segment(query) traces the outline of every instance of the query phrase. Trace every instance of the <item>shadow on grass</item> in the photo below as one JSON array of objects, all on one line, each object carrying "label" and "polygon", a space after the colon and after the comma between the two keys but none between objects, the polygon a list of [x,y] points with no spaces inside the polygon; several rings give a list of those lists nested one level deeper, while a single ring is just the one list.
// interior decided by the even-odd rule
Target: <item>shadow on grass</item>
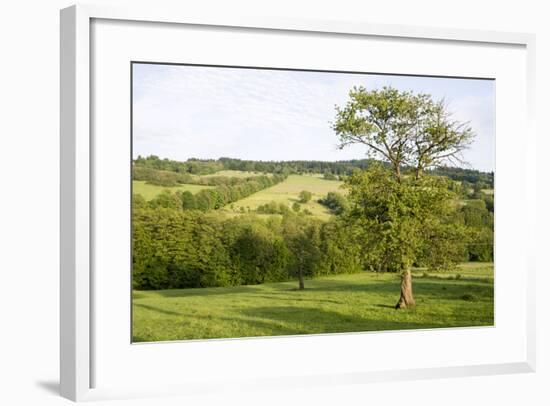
[{"label": "shadow on grass", "polygon": [[[244,310],[243,313],[251,317],[262,319],[261,323],[265,323],[265,320],[270,320],[271,324],[289,323],[294,326],[294,332],[277,332],[278,335],[285,334],[311,334],[326,333],[374,331],[405,329],[414,329],[439,326],[437,323],[430,324],[399,320],[391,321],[381,314],[379,318],[375,317],[367,317],[359,315],[348,314],[344,314],[334,311],[316,308],[309,308],[290,306],[268,306],[264,307],[257,307]],[[242,321],[253,326],[259,321],[250,319]],[[393,311],[395,311],[392,306],[388,306]]]},{"label": "shadow on grass", "polygon": [[[238,294],[245,294],[251,298],[278,300],[291,300],[321,302],[338,304],[341,302],[329,299],[308,299],[308,294],[324,293],[328,294],[342,292],[353,294],[371,293],[376,294],[398,296],[400,287],[399,277],[389,280],[373,280],[368,282],[358,283],[334,280],[306,280],[306,289],[299,290],[285,282],[278,284],[260,285],[249,285],[226,288],[196,288],[150,291],[152,294],[167,298],[185,298],[218,296],[222,297]],[[435,299],[454,300],[459,295],[467,293],[474,293],[486,297],[493,297],[493,284],[474,279],[464,278],[459,280],[443,278],[420,277],[413,279],[413,289],[415,293]],[[134,299],[146,299],[150,297],[143,291],[134,291]]]},{"label": "shadow on grass", "polygon": [[235,294],[265,292],[265,288],[262,288],[262,284],[257,285],[248,285],[229,287],[196,288],[176,289],[142,291],[134,291],[134,299],[148,298],[144,293],[152,293],[167,298],[191,297],[200,296],[225,296]]},{"label": "shadow on grass", "polygon": [[375,307],[384,308],[393,309],[391,310],[396,310],[396,306],[395,305],[381,304],[374,304]]},{"label": "shadow on grass", "polygon": [[133,305],[144,309],[160,313],[167,315],[176,316],[181,316],[181,314],[177,312],[167,310],[157,307],[140,303],[134,303]]}]

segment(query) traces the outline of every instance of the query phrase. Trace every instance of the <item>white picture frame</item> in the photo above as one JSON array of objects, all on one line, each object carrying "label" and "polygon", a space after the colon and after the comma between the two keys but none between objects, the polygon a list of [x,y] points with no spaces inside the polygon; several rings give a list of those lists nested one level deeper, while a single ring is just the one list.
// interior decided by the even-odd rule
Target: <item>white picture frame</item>
[{"label": "white picture frame", "polygon": [[[119,391],[94,389],[93,369],[95,360],[93,337],[96,319],[92,318],[94,281],[92,272],[94,243],[91,235],[94,229],[92,172],[91,105],[91,26],[93,20],[123,21],[130,24],[138,22],[183,24],[204,27],[231,27],[255,30],[274,30],[290,33],[301,32],[323,34],[342,34],[386,38],[405,38],[415,40],[434,40],[467,45],[480,43],[510,45],[526,48],[526,94],[527,127],[525,134],[526,151],[535,149],[534,104],[535,74],[534,69],[534,35],[522,33],[488,32],[483,31],[330,21],[273,19],[260,18],[248,19],[230,19],[222,17],[188,17],[184,8],[173,10],[159,10],[152,7],[127,9],[78,5],[61,10],[61,213],[60,322],[61,350],[60,379],[62,396],[77,401],[101,397],[138,396],[152,393],[123,388]],[[525,358],[517,362],[444,366],[433,368],[411,368],[303,376],[300,382],[305,385],[367,382],[371,381],[478,375],[535,371],[535,263],[534,250],[525,252],[526,295]],[[186,393],[212,389],[208,385],[196,386],[192,389],[182,383],[169,388],[159,387],[157,393]],[[525,185],[534,194],[529,198],[528,223],[532,232],[536,220],[534,184]],[[283,378],[263,381],[265,386],[290,385],[292,380]],[[526,173],[534,173],[535,161],[527,161]],[[534,240],[534,231],[525,238]]]}]

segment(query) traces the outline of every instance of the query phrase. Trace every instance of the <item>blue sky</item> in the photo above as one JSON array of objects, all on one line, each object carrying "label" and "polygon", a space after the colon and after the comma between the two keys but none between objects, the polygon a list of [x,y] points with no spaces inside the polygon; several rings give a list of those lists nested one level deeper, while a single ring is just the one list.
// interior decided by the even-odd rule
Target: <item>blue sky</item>
[{"label": "blue sky", "polygon": [[436,99],[444,98],[454,118],[460,121],[468,121],[477,135],[474,142],[464,155],[471,168],[487,171],[494,170],[495,148],[495,118],[494,81],[463,79],[289,71],[146,64],[133,64],[133,157],[152,155],[183,161],[189,158],[212,158],[227,157],[257,160],[324,160],[329,161],[366,158],[365,146],[357,145],[337,150],[337,139],[330,125],[335,116],[334,105],[344,105],[353,86],[361,85],[369,89],[390,85],[399,89],[431,94]]}]

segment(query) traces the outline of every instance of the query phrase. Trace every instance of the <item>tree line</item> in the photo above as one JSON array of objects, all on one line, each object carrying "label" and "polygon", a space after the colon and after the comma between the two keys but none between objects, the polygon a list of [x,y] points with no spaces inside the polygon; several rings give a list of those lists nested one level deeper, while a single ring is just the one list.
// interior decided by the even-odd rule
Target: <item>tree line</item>
[{"label": "tree line", "polygon": [[238,182],[229,182],[220,184],[213,188],[205,189],[193,194],[189,191],[179,191],[173,192],[167,189],[163,191],[150,201],[148,202],[140,195],[133,195],[133,208],[141,208],[148,207],[153,209],[160,208],[167,208],[185,210],[197,210],[204,211],[215,210],[249,196],[261,190],[276,185],[286,178],[281,175],[277,175],[269,176],[261,175],[243,179],[233,178],[230,179],[238,179]]},{"label": "tree line", "polygon": [[133,288],[138,289],[165,289],[247,285],[290,280],[298,278],[303,286],[305,278],[334,274],[360,272],[363,268],[360,245],[352,239],[340,221],[323,222],[288,210],[281,216],[274,216],[264,219],[254,214],[246,214],[230,217],[218,212],[203,212],[196,210],[181,210],[170,208],[156,208],[142,207],[133,209]]},{"label": "tree line", "polygon": [[[233,170],[286,175],[318,173],[323,174],[325,179],[330,180],[343,179],[347,176],[351,176],[356,169],[364,170],[374,163],[379,162],[374,158],[337,161],[333,162],[305,160],[301,161],[253,161],[222,157],[217,160],[210,160],[190,159],[184,162],[176,161],[151,155],[147,157],[139,157],[133,161],[133,175],[135,180],[144,180],[154,184],[165,186],[174,186],[178,183],[214,184],[214,177],[200,177],[196,175],[211,175],[222,170]],[[436,167],[427,168],[427,172],[433,175],[444,176],[462,183],[470,188],[487,189],[494,189],[494,173],[456,167],[452,167],[441,164]],[[406,163],[402,162],[399,169],[403,172],[409,171],[412,167]],[[160,173],[154,171],[165,171]]]},{"label": "tree line", "polygon": [[[173,200],[171,204],[146,203],[139,195],[134,196],[133,227],[133,286],[137,289],[158,289],[232,286],[292,280],[297,278],[300,286],[304,286],[304,279],[325,275],[352,273],[363,271],[386,272],[398,272],[402,270],[402,248],[408,246],[410,266],[426,267],[432,270],[449,270],[462,261],[493,261],[493,215],[482,200],[470,200],[465,203],[447,187],[445,178],[423,179],[422,187],[399,184],[391,181],[391,171],[372,168],[368,171],[359,171],[345,183],[350,192],[349,198],[337,192],[330,192],[321,200],[336,214],[330,221],[323,221],[272,202],[256,212],[280,215],[263,218],[251,212],[234,217],[219,212],[190,208],[182,211],[181,200]],[[179,194],[166,192],[156,199],[173,199]],[[397,192],[401,199],[392,198]],[[192,195],[186,191],[178,195]]]}]

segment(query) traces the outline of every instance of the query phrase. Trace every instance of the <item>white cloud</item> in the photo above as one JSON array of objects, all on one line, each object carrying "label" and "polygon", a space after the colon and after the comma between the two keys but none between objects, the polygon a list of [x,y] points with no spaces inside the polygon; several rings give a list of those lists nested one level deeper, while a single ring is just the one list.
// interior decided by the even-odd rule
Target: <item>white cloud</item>
[{"label": "white cloud", "polygon": [[[307,159],[338,160],[365,157],[364,149],[357,146],[341,151],[336,149],[337,140],[328,123],[334,118],[334,105],[345,103],[350,87],[360,84],[370,88],[390,83],[401,88],[428,92],[439,98],[445,96],[452,101],[458,118],[471,121],[484,135],[484,141],[494,125],[494,113],[486,105],[491,92],[477,89],[475,94],[463,94],[459,86],[444,86],[450,80],[309,72],[283,71],[186,66],[142,65],[134,65],[134,155],[152,154],[182,160],[192,157],[211,158],[227,156],[245,159],[276,160]],[[485,148],[495,148],[490,142],[482,142],[471,157],[473,166],[488,170],[492,164],[485,158],[492,153]]]}]

